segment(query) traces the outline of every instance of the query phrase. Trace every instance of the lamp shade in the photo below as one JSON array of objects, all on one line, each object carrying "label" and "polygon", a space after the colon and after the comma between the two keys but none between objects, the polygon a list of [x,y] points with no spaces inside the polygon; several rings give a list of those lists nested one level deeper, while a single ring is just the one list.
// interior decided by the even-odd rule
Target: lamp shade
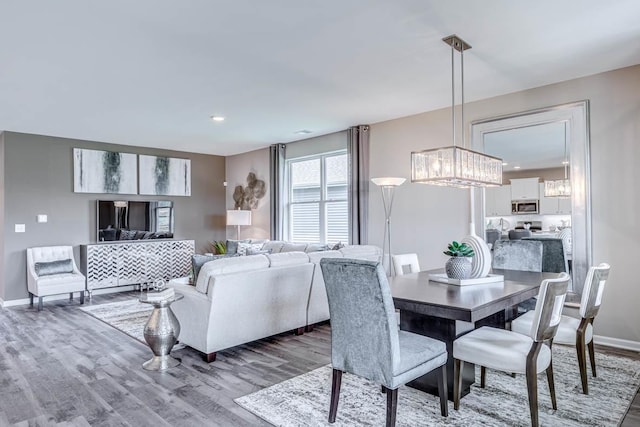
[{"label": "lamp shade", "polygon": [[251,210],[227,210],[227,214],[226,221],[227,225],[232,226],[251,225]]},{"label": "lamp shade", "polygon": [[502,160],[498,158],[474,151],[455,146],[440,148],[411,153],[412,168],[412,182],[459,187],[479,187],[500,186],[502,182]]},{"label": "lamp shade", "polygon": [[406,180],[405,178],[397,177],[380,177],[378,178],[372,178],[371,180],[375,185],[384,187],[387,186],[393,187],[402,185]]}]

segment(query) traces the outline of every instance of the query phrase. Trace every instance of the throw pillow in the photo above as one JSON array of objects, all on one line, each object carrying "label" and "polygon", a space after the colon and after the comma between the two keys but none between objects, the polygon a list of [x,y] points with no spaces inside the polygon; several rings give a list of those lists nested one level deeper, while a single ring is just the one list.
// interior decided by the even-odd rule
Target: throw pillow
[{"label": "throw pillow", "polygon": [[257,250],[251,247],[246,249],[246,255],[248,255],[271,254],[271,252],[272,251],[263,249]]},{"label": "throw pillow", "polygon": [[192,284],[194,285],[196,284],[198,275],[203,265],[208,262],[218,259],[238,256],[238,254],[220,254],[216,255],[212,254],[204,255],[196,254],[192,256]]},{"label": "throw pillow", "polygon": [[237,254],[241,256],[250,255],[248,252],[249,250],[253,251],[253,252],[262,250],[262,248],[263,244],[261,243],[256,244],[239,242],[238,245],[237,250]]},{"label": "throw pillow", "polygon": [[313,244],[308,244],[308,245],[305,251],[306,253],[315,252],[326,251],[330,250],[330,247],[326,244],[315,243]]},{"label": "throw pillow", "polygon": [[134,230],[128,230],[122,229],[120,232],[119,240],[133,240],[135,239],[136,231]]},{"label": "throw pillow", "polygon": [[341,241],[337,243],[330,249],[333,250],[337,250],[341,249],[345,247],[345,246]]},{"label": "throw pillow", "polygon": [[247,240],[227,240],[226,242],[227,254],[234,254],[238,252],[238,247],[239,243],[250,243],[249,239],[245,239]]},{"label": "throw pillow", "polygon": [[58,274],[73,273],[73,261],[70,259],[63,260],[59,260],[48,262],[35,262],[34,267],[35,271],[38,276],[54,275]]}]

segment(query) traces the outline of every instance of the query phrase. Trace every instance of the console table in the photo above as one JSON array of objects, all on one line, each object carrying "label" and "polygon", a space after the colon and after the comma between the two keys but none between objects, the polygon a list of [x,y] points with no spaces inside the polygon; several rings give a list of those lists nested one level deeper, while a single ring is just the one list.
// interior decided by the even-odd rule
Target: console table
[{"label": "console table", "polygon": [[193,240],[152,240],[113,242],[102,242],[93,244],[81,245],[81,269],[86,278],[86,287],[90,298],[94,290],[106,288],[133,285],[152,282],[158,279],[169,280],[178,277],[188,276],[191,269],[191,258],[195,251],[195,244]]}]

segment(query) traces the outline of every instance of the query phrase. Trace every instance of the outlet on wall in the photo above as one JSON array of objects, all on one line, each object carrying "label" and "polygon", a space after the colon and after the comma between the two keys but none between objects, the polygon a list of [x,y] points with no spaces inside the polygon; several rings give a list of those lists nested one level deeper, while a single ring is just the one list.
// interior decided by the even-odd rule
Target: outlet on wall
[{"label": "outlet on wall", "polygon": [[25,224],[15,224],[15,232],[18,233],[24,233],[26,230]]}]

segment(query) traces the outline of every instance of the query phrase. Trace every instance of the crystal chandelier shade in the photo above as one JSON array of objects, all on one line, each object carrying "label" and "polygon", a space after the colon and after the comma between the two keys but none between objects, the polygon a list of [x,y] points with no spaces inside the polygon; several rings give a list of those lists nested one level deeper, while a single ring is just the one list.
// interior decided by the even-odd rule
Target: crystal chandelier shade
[{"label": "crystal chandelier shade", "polygon": [[571,197],[571,181],[568,177],[568,165],[569,165],[567,149],[567,126],[565,122],[564,135],[565,133],[564,150],[564,161],[562,162],[564,166],[564,179],[554,180],[545,180],[544,191],[544,197],[552,197],[567,198]]},{"label": "crystal chandelier shade", "polygon": [[412,182],[423,183],[463,188],[474,187],[489,187],[502,185],[502,160],[485,154],[455,146],[412,152]]},{"label": "crystal chandelier shade", "polygon": [[[502,160],[498,158],[465,148],[464,129],[464,72],[463,51],[472,48],[466,42],[455,35],[444,37],[443,41],[451,47],[452,79],[452,102],[453,146],[425,150],[411,153],[412,173],[412,182],[461,188],[476,187],[487,187],[500,186],[502,182]],[[456,146],[455,82],[454,63],[454,51],[458,51],[460,55],[460,65],[462,88],[461,113],[462,147]]]}]

